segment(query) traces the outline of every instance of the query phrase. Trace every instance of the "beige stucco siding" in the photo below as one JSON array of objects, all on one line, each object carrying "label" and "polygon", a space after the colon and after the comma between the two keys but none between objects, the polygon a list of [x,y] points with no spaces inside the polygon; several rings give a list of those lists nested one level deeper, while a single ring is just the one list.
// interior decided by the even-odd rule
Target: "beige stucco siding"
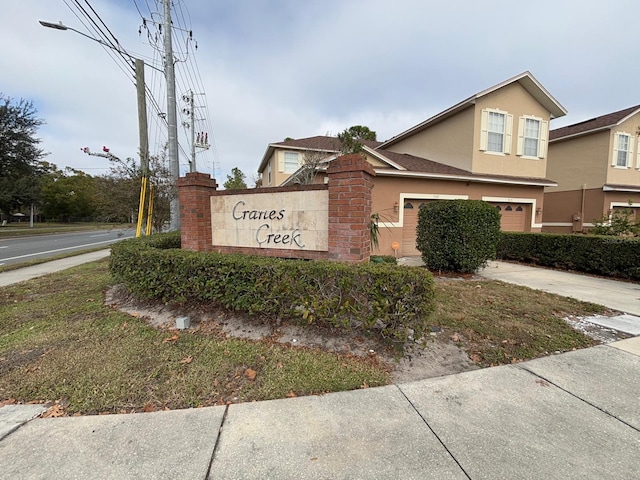
[{"label": "beige stucco siding", "polygon": [[[636,185],[640,186],[640,173],[638,161],[638,150],[640,146],[638,143],[638,133],[640,129],[640,113],[623,122],[621,125],[612,128],[610,132],[610,146],[607,157],[607,176],[606,183],[610,184],[625,185]],[[629,168],[612,166],[614,159],[615,134],[619,132],[627,134],[631,136],[633,150],[630,159]]]},{"label": "beige stucco siding", "polygon": [[409,154],[435,161],[466,170],[471,170],[471,158],[473,146],[474,114],[473,106],[470,107],[447,119],[388,147],[390,151]]},{"label": "beige stucco siding", "polygon": [[610,136],[608,131],[604,131],[554,142],[549,145],[549,152],[547,164],[547,177],[557,183],[559,187],[548,187],[547,192],[565,191],[581,189],[584,184],[587,188],[602,187],[606,180],[610,164],[609,141]]},{"label": "beige stucco siding", "polygon": [[[525,158],[517,155],[518,127],[520,117],[525,116],[537,117],[548,124],[550,117],[549,112],[523,88],[520,84],[516,82],[479,98],[476,103],[474,118],[476,127],[473,132],[473,153],[472,172],[477,173],[482,173],[539,178],[545,178],[547,174],[546,158]],[[481,134],[481,118],[483,109],[495,109],[504,111],[513,116],[513,123],[511,131],[510,154],[505,154],[488,153],[480,150]]]}]

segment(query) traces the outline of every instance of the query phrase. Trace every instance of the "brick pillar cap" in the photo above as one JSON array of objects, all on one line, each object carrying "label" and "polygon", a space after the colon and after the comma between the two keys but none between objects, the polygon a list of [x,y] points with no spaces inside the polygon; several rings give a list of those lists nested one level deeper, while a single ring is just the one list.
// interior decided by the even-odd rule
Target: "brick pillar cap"
[{"label": "brick pillar cap", "polygon": [[180,177],[177,181],[177,187],[192,186],[199,186],[208,187],[214,189],[218,187],[216,180],[211,178],[209,174],[205,173],[197,172],[191,172],[187,173],[185,177]]},{"label": "brick pillar cap", "polygon": [[350,172],[363,171],[372,176],[376,175],[373,168],[361,154],[350,154],[346,155],[342,155],[331,162],[327,172],[328,175],[339,173]]}]

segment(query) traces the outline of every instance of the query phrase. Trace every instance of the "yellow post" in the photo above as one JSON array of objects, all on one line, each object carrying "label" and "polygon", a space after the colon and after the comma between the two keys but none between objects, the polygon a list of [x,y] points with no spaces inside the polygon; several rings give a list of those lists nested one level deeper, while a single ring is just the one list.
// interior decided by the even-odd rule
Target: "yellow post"
[{"label": "yellow post", "polygon": [[152,221],[153,213],[154,199],[155,189],[153,183],[149,187],[149,197],[148,204],[147,219],[146,234],[147,236],[151,235],[152,231]]},{"label": "yellow post", "polygon": [[145,201],[147,181],[147,177],[143,175],[141,183],[140,199],[138,217],[136,233],[136,238],[140,237],[142,228],[142,224],[144,213]]}]

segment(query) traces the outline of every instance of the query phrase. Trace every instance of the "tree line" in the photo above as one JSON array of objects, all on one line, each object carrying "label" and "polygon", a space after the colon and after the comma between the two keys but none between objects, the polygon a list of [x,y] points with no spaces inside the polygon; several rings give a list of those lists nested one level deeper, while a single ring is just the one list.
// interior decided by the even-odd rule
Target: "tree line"
[{"label": "tree line", "polygon": [[[132,158],[120,159],[114,156],[110,158],[110,167],[108,173],[95,177],[82,171],[66,167],[63,171],[45,160],[47,154],[40,147],[41,140],[36,136],[38,129],[45,121],[37,116],[37,111],[31,101],[21,99],[16,101],[0,92],[0,220],[7,220],[15,213],[28,214],[33,207],[38,219],[64,222],[77,220],[122,223],[136,222],[139,205],[139,196],[142,174],[141,168]],[[169,218],[169,203],[176,189],[168,183],[169,173],[165,150],[160,156],[151,156],[149,179],[153,188],[154,208],[153,228],[158,231]]]}]

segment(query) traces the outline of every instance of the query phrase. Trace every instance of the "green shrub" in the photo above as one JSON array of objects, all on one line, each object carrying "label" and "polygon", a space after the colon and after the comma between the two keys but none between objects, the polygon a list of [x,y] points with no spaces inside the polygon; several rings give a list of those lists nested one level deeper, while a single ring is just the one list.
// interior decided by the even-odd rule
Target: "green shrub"
[{"label": "green shrub", "polygon": [[497,258],[508,260],[531,263],[539,265],[568,270],[575,270],[599,275],[640,280],[640,240],[636,238],[571,234],[557,234],[502,232],[497,251]]},{"label": "green shrub", "polygon": [[252,315],[259,315],[273,319],[282,318],[343,328],[354,328],[401,341],[422,336],[427,320],[435,306],[433,278],[427,270],[401,267],[384,263],[368,263],[356,265],[323,261],[286,260],[273,258],[186,251],[171,247],[177,244],[172,236],[145,239],[129,239],[113,245],[110,260],[110,270],[116,281],[124,283],[129,290],[142,297],[182,303],[191,301],[208,303]]},{"label": "green shrub", "polygon": [[430,270],[473,273],[486,264],[487,260],[495,258],[500,232],[500,214],[496,209],[484,201],[474,200],[443,200],[427,203],[419,210],[417,232],[417,249],[421,252],[424,263]]}]

